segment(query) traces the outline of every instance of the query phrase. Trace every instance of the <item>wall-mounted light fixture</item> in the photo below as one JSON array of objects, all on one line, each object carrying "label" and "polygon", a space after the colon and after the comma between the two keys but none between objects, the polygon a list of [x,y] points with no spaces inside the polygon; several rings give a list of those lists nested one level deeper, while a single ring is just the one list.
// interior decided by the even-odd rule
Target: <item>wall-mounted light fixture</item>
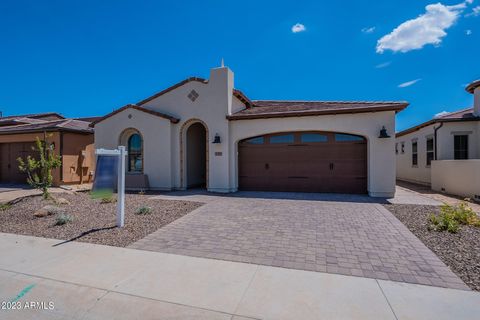
[{"label": "wall-mounted light fixture", "polygon": [[380,131],[379,139],[380,138],[390,138],[390,136],[389,136],[385,127],[384,125]]},{"label": "wall-mounted light fixture", "polygon": [[217,132],[214,138],[214,141],[211,143],[216,144],[220,144],[221,142],[221,138]]}]

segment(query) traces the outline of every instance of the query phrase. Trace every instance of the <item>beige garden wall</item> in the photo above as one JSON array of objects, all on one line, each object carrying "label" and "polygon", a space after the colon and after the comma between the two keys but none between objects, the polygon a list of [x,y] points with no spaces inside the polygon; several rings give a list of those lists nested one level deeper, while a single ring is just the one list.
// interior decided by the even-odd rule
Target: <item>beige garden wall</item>
[{"label": "beige garden wall", "polygon": [[[427,165],[426,146],[427,138],[434,137],[434,127],[439,127],[441,123],[435,123],[419,130],[400,137],[396,138],[397,148],[398,148],[396,173],[399,180],[430,185],[432,176],[431,167]],[[454,136],[457,134],[465,134],[469,136],[469,159],[480,159],[480,151],[480,122],[476,121],[464,121],[460,122],[445,122],[441,128],[437,130],[437,160],[454,160]],[[417,140],[418,146],[418,166],[412,166],[412,142]],[[401,151],[402,144],[404,144],[404,152]]]},{"label": "beige garden wall", "polygon": [[472,159],[470,160],[440,160],[432,162],[432,177],[431,181],[433,190],[463,197],[480,200],[480,159]]}]

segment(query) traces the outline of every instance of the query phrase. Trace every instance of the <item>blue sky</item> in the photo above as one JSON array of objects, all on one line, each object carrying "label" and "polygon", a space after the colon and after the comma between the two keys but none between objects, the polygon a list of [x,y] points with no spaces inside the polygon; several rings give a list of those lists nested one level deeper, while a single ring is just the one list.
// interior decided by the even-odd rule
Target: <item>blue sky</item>
[{"label": "blue sky", "polygon": [[266,1],[198,1],[184,2],[166,1],[27,1],[0,1],[0,109],[5,115],[23,113],[55,111],[71,117],[103,115],[128,103],[134,103],[189,76],[208,77],[209,69],[219,65],[222,57],[235,74],[235,86],[243,91],[252,99],[326,100],[408,100],[412,105],[397,116],[397,131],[427,120],[442,111],[452,111],[472,106],[473,97],[464,91],[464,85],[480,77],[478,54],[480,50],[480,0],[446,1],[437,4],[433,1]]}]

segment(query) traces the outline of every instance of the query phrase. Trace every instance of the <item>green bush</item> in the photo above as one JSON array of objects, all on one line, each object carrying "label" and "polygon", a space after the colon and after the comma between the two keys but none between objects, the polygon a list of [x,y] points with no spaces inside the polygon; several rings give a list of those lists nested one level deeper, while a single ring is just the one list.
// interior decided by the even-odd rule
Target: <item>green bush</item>
[{"label": "green bush", "polygon": [[2,203],[4,204],[0,204],[0,211],[4,211],[8,210],[11,206],[11,204],[7,203]]},{"label": "green bush", "polygon": [[466,201],[462,201],[459,205],[452,206],[452,205],[445,204],[441,206],[440,213],[439,215],[431,214],[429,218],[430,222],[430,229],[437,231],[447,231],[453,233],[457,233],[461,225],[469,225],[477,227],[480,227],[480,219],[476,213],[469,207]]},{"label": "green bush", "polygon": [[143,206],[139,208],[135,211],[135,214],[140,215],[144,215],[153,213],[152,212],[152,208],[147,206]]},{"label": "green bush", "polygon": [[65,224],[73,221],[73,217],[67,214],[61,214],[56,217],[55,225],[60,226],[58,225],[63,225]]}]

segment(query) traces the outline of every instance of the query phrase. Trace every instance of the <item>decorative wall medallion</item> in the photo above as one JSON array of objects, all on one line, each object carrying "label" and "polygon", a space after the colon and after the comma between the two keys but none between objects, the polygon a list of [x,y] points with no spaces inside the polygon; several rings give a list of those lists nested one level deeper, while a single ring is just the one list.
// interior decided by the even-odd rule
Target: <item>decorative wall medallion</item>
[{"label": "decorative wall medallion", "polygon": [[188,98],[193,102],[199,97],[199,94],[194,90],[193,90],[188,94]]}]

